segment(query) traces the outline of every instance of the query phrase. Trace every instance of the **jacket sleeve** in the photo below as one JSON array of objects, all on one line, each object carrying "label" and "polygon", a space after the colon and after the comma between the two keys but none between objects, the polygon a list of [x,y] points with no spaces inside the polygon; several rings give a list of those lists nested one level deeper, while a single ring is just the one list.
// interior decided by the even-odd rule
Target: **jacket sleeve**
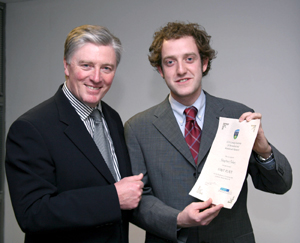
[{"label": "jacket sleeve", "polygon": [[260,190],[272,193],[279,194],[283,194],[291,188],[292,184],[292,170],[290,165],[286,157],[281,153],[270,143],[274,155],[275,165],[272,169],[265,168],[262,164],[258,163],[253,152],[250,158],[249,167],[248,171],[252,178],[253,183],[255,187]]}]

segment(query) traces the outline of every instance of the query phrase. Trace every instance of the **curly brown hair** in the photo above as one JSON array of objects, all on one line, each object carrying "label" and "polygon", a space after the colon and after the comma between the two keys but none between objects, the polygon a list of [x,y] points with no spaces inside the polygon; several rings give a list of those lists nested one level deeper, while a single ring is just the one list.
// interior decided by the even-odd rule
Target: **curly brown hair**
[{"label": "curly brown hair", "polygon": [[201,58],[202,64],[204,60],[208,59],[208,64],[207,69],[203,72],[203,76],[206,76],[211,68],[211,64],[212,60],[216,57],[216,51],[210,47],[210,42],[211,36],[209,36],[203,27],[196,23],[173,22],[169,22],[166,26],[160,28],[160,30],[154,33],[153,37],[154,39],[149,49],[150,54],[148,56],[151,65],[157,69],[157,67],[161,67],[161,55],[162,47],[164,40],[177,39],[187,36],[192,36],[195,40]]}]

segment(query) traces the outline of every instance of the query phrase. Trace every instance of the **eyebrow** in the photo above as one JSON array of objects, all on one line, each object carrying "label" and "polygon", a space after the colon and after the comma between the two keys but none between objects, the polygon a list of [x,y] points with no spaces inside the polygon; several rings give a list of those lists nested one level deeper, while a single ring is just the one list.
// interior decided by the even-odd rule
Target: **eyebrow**
[{"label": "eyebrow", "polygon": [[[189,52],[191,53],[186,53],[183,55],[184,57],[188,56],[192,56],[190,55],[195,56],[196,56],[198,55],[194,52]],[[167,56],[162,59],[163,61],[167,59],[175,59],[177,58],[173,55],[169,55],[171,56]]]},{"label": "eyebrow", "polygon": [[[81,60],[77,63],[81,64],[86,63],[90,64],[95,63],[93,61],[89,61]],[[114,64],[110,63],[104,63],[100,66],[110,66],[114,68],[116,66]]]},{"label": "eyebrow", "polygon": [[88,63],[94,63],[91,61],[79,60],[78,62],[79,64]]}]

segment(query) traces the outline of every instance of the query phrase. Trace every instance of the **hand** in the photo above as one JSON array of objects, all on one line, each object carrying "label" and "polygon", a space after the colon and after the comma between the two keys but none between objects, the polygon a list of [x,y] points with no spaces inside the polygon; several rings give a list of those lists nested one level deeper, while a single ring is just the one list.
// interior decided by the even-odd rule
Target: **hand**
[{"label": "hand", "polygon": [[[262,124],[260,121],[260,125],[256,139],[254,143],[253,149],[256,153],[265,158],[268,158],[271,154],[271,147],[268,142],[264,134],[264,132],[262,128]],[[245,112],[247,113],[243,113],[239,119],[240,123],[241,122],[244,120],[246,120],[248,122],[254,119],[262,119],[262,115],[259,113]]]},{"label": "hand", "polygon": [[117,192],[119,198],[120,208],[124,210],[130,210],[136,208],[138,205],[140,200],[141,200],[144,184],[141,180],[142,180],[143,176],[142,172],[141,174],[124,178],[114,184],[116,188]]},{"label": "hand", "polygon": [[212,205],[212,199],[210,199],[204,202],[195,202],[188,205],[183,211],[178,214],[177,219],[177,226],[180,228],[199,226],[204,226],[209,224],[219,213],[223,206],[222,204],[216,205],[218,206]]}]

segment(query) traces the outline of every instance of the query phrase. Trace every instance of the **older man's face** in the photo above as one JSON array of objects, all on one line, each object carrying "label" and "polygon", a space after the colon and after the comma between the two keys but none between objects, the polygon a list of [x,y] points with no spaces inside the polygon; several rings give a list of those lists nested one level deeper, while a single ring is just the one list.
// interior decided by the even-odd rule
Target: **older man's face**
[{"label": "older man's face", "polygon": [[96,107],[99,101],[103,98],[110,88],[115,74],[117,65],[116,60],[116,56],[113,47],[109,46],[96,45],[91,43],[87,43],[78,49],[74,54],[71,59],[70,64],[66,63],[66,60],[64,60],[64,64],[65,74],[67,77],[67,87],[75,97],[85,104],[91,107]]}]

